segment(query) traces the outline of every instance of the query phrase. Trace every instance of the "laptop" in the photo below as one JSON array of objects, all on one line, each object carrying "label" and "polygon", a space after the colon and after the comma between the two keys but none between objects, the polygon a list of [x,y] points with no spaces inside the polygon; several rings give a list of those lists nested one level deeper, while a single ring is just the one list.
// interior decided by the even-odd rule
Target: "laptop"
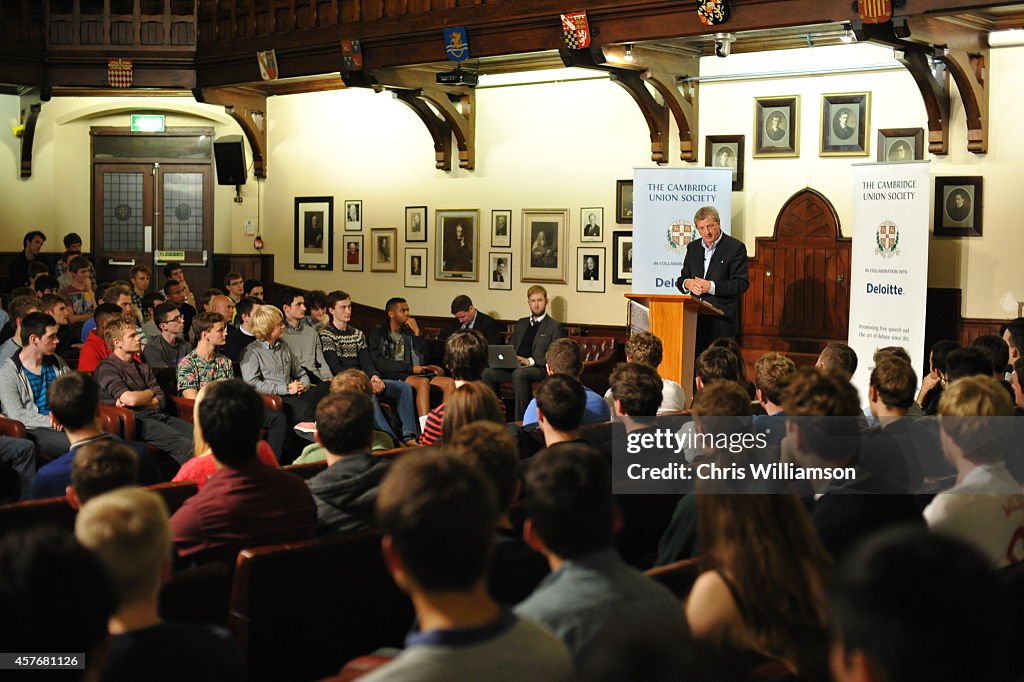
[{"label": "laptop", "polygon": [[492,369],[515,369],[520,366],[516,355],[515,348],[511,345],[493,345],[489,347],[489,355],[488,366]]}]

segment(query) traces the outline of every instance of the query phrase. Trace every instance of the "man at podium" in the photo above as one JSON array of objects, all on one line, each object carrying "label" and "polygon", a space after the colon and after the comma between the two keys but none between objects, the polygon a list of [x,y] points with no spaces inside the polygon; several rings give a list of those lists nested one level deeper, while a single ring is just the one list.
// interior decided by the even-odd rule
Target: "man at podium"
[{"label": "man at podium", "polygon": [[725,315],[719,316],[699,316],[695,343],[697,356],[715,339],[721,337],[735,337],[739,335],[739,296],[749,288],[748,260],[745,243],[721,232],[719,211],[712,206],[704,206],[695,213],[694,222],[701,239],[690,243],[687,248],[680,276],[675,284],[682,293],[692,295],[721,309]]}]

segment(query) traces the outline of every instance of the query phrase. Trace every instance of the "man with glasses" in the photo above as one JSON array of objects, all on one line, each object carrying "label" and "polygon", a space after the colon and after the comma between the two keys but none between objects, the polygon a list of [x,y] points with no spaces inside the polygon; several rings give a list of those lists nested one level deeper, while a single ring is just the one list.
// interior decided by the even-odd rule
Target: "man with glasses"
[{"label": "man with glasses", "polygon": [[176,304],[168,302],[158,306],[155,310],[154,318],[160,331],[159,335],[149,340],[142,355],[145,363],[154,368],[175,368],[192,350],[192,345],[181,337],[185,326],[182,312]]}]

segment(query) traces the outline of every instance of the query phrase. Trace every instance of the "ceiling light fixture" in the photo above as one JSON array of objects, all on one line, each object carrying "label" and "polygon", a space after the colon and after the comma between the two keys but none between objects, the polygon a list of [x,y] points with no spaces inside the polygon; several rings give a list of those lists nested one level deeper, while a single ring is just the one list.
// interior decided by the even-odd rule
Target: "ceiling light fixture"
[{"label": "ceiling light fixture", "polygon": [[624,56],[623,58],[625,62],[631,63],[634,62],[634,57],[632,52],[633,46],[631,42],[626,45]]}]

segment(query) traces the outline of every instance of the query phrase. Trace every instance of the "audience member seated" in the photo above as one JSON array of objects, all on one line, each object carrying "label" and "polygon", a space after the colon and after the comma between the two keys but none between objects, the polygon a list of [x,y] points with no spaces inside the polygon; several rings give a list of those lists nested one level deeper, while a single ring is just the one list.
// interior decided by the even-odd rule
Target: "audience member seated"
[{"label": "audience member seated", "polygon": [[1014,402],[1017,409],[1024,408],[1024,358],[1017,360],[1013,365],[1013,369],[1011,381],[1011,386],[1014,393]]},{"label": "audience member seated", "polygon": [[938,401],[944,388],[948,384],[947,371],[947,362],[949,354],[960,346],[956,343],[946,340],[940,340],[933,345],[929,353],[929,373],[922,378],[921,386],[916,401],[920,405],[924,415],[932,416],[937,413]]},{"label": "audience member seated", "polygon": [[90,500],[109,491],[138,484],[139,461],[137,455],[125,443],[112,440],[99,440],[83,446],[78,450],[72,464],[71,485],[66,491],[69,504],[77,510]]},{"label": "audience member seated", "polygon": [[17,490],[11,485],[9,490],[5,489],[0,495],[0,504],[5,504],[29,497],[36,473],[36,463],[35,444],[31,440],[6,436],[0,436],[0,462],[12,469],[18,480]]},{"label": "audience member seated", "polygon": [[68,272],[70,276],[70,283],[60,292],[71,309],[71,323],[76,326],[82,324],[92,317],[96,306],[96,300],[93,288],[92,274],[92,264],[84,257],[79,255],[71,259],[68,265]]},{"label": "audience member seated", "polygon": [[[613,510],[610,475],[606,461],[589,446],[575,445],[545,450],[532,460],[526,474],[525,497],[528,515],[524,529],[525,542],[547,557],[552,572],[515,611],[519,616],[537,620],[564,640],[573,654],[579,679],[593,679],[614,652],[642,643],[654,655],[670,655],[687,643],[688,635],[684,615],[676,598],[664,587],[624,563],[613,548]],[[652,368],[632,363],[620,367],[643,368],[656,375]],[[623,679],[640,679],[637,674],[629,674]],[[679,669],[671,679],[680,679]],[[660,400],[660,382],[656,391]]]},{"label": "audience member seated", "polygon": [[[195,308],[187,299],[192,295],[187,289],[187,286],[174,279],[168,279],[164,286],[163,290],[165,297],[167,303],[172,303],[178,306],[183,318],[183,335],[187,336],[191,327],[191,323],[197,312]],[[181,273],[181,269],[179,266],[176,272]]]},{"label": "audience member seated", "polygon": [[58,295],[62,287],[56,278],[48,274],[42,273],[33,282],[33,287],[40,298],[47,295]]},{"label": "audience member seated", "polygon": [[70,311],[64,299],[57,295],[49,294],[42,297],[41,302],[41,311],[52,316],[58,325],[58,344],[56,353],[66,360],[70,357],[77,357],[82,344],[76,336],[70,325]]},{"label": "audience member seated", "polygon": [[1000,384],[989,377],[964,377],[950,384],[944,392],[938,408],[942,447],[946,459],[957,469],[956,485],[948,491],[938,494],[923,512],[931,530],[960,538],[976,547],[991,564],[998,568],[1024,560],[1019,550],[1019,536],[1024,523],[1024,491],[1008,470],[1004,458],[1011,451],[1018,458],[1020,442],[1012,442],[1009,418],[1013,416],[1013,407]]},{"label": "audience member seated", "polygon": [[149,339],[142,353],[143,361],[151,367],[156,368],[176,368],[181,361],[193,350],[193,345],[183,338],[184,322],[184,317],[178,305],[169,302],[158,305],[154,312],[154,321],[160,333],[156,336]]},{"label": "audience member seated", "polygon": [[462,426],[445,448],[445,452],[479,470],[493,485],[497,496],[498,518],[493,555],[488,573],[488,591],[501,605],[512,606],[526,598],[549,572],[549,566],[544,556],[526,545],[521,534],[514,529],[508,512],[512,504],[519,501],[521,485],[517,472],[519,463],[515,440],[509,432],[500,425],[483,421]]},{"label": "audience member seated", "polygon": [[140,325],[151,319],[151,311],[147,311],[143,302],[146,295],[149,290],[152,274],[150,268],[146,265],[139,264],[132,267],[129,273],[130,293],[132,304]]},{"label": "audience member seated", "polygon": [[[823,544],[833,557],[839,558],[860,539],[886,526],[902,523],[923,523],[914,496],[903,494],[865,494],[892,492],[883,478],[855,465],[859,446],[860,407],[856,391],[843,374],[815,369],[799,370],[792,380],[783,398],[795,463],[819,476],[808,481],[815,496],[812,521]],[[842,477],[851,467],[855,470],[853,478]]]},{"label": "audience member seated", "polygon": [[[488,344],[480,330],[456,330],[448,336],[445,343],[444,363],[454,381],[456,389],[470,382],[480,381],[488,361]],[[437,443],[442,439],[442,428],[448,403],[443,403],[429,413],[425,421],[420,443],[425,446]]]},{"label": "audience member seated", "polygon": [[[198,392],[193,407],[193,428],[194,456],[182,465],[173,478],[174,482],[194,481],[200,490],[216,472],[219,467],[217,460],[212,455],[211,447],[205,440],[199,424],[201,406],[211,386],[220,383],[223,379],[219,379],[206,383]],[[278,460],[270,445],[265,440],[260,440],[257,445],[257,458],[268,466],[279,467]]]},{"label": "audience member seated", "polygon": [[960,378],[971,376],[981,376],[992,377],[992,362],[990,356],[979,348],[971,346],[958,348],[950,352],[947,358],[947,387]]},{"label": "audience member seated", "polygon": [[289,347],[281,341],[285,327],[281,311],[271,305],[263,305],[252,317],[253,331],[258,340],[246,346],[241,359],[242,379],[259,392],[282,397],[289,424],[312,420],[316,405],[316,396],[310,393],[310,380],[290,351]]},{"label": "audience member seated", "polygon": [[[128,314],[136,317],[132,303],[129,286],[118,283],[114,283],[106,287],[98,298],[98,304],[111,304],[116,305],[119,309],[121,314]],[[84,343],[87,338],[96,325],[95,317],[85,321],[82,327],[80,340]],[[99,334],[102,336],[102,329]]]},{"label": "audience member seated", "polygon": [[520,366],[513,370],[490,368],[486,369],[482,379],[498,394],[502,382],[512,381],[515,394],[515,421],[522,421],[526,409],[532,397],[532,383],[543,379],[545,375],[546,354],[550,345],[556,340],[565,336],[562,323],[549,315],[547,309],[549,301],[546,289],[539,285],[533,285],[527,291],[527,299],[531,314],[517,320],[509,343],[514,349]]},{"label": "audience member seated", "polygon": [[78,371],[95,372],[101,361],[110,355],[111,350],[104,336],[104,329],[110,321],[121,316],[122,312],[115,304],[102,304],[96,308],[94,316],[97,325],[90,333],[83,344],[80,352],[78,366]]},{"label": "audience member seated", "polygon": [[317,534],[363,530],[372,526],[373,511],[379,485],[388,468],[388,461],[372,457],[369,450],[372,436],[372,402],[364,392],[340,391],[329,395],[319,402],[316,413],[317,428],[316,439],[325,449],[327,468],[306,481],[317,507]]},{"label": "audience member seated", "polygon": [[858,365],[858,359],[855,351],[848,344],[835,342],[827,345],[821,352],[815,365],[816,368],[832,372],[837,372],[849,381],[855,373]]},{"label": "audience member seated", "polygon": [[686,602],[685,611],[693,638],[730,651],[745,652],[781,662],[799,680],[827,680],[828,616],[825,600],[825,583],[832,561],[818,539],[798,496],[780,494],[698,494],[699,534],[704,572],[697,578]]},{"label": "audience member seated", "polygon": [[236,376],[240,376],[240,364],[242,354],[247,346],[256,340],[252,327],[252,318],[262,305],[261,299],[246,296],[235,306],[235,322],[229,325],[227,339],[223,352],[232,362],[235,370]]},{"label": "audience member seated", "polygon": [[[51,413],[57,425],[61,426],[70,443],[69,451],[39,469],[31,488],[31,497],[35,499],[61,497],[67,494],[76,453],[84,446],[102,441],[124,442],[117,436],[101,430],[99,420],[99,387],[91,376],[77,372],[70,372],[55,379],[48,389],[48,397]],[[136,453],[139,465],[139,482],[143,485],[150,485],[160,482],[160,473],[146,446],[141,443],[129,443],[129,447]]]},{"label": "audience member seated", "polygon": [[482,382],[469,382],[456,389],[447,402],[447,407],[442,425],[441,444],[448,444],[460,428],[468,424],[479,421],[487,421],[504,426],[506,421],[502,405],[492,390]]},{"label": "audience member seated", "polygon": [[[347,369],[335,375],[331,382],[330,394],[334,394],[345,391],[361,393],[372,399],[373,395],[370,382],[365,373],[357,369]],[[307,446],[293,463],[301,464],[325,461],[327,453],[325,448],[317,441]],[[374,429],[371,436],[371,452],[376,452],[393,449],[397,446],[391,436],[386,432]]]},{"label": "audience member seated", "polygon": [[[548,349],[546,357],[546,369],[547,375],[564,374],[580,379],[583,371],[583,362],[582,353],[579,343],[571,339],[563,338],[552,342]],[[603,422],[608,421],[611,417],[609,406],[600,395],[585,386],[585,409],[581,424],[586,424]],[[534,398],[528,405],[522,419],[524,426],[538,422],[537,409],[537,402]]]},{"label": "audience member seated", "polygon": [[540,430],[543,434],[545,447],[549,447],[562,443],[584,443],[580,437],[580,428],[584,415],[587,397],[584,386],[574,377],[567,374],[550,374],[537,388],[534,402]]},{"label": "audience member seated", "polygon": [[10,358],[16,356],[24,346],[22,339],[22,322],[27,315],[41,312],[41,302],[39,298],[34,296],[21,296],[13,299],[9,306],[11,318],[7,326],[10,331],[10,336],[5,339],[0,347],[0,366]]},{"label": "audience member seated", "polygon": [[452,301],[450,310],[456,321],[452,326],[442,329],[439,335],[439,339],[442,344],[446,343],[449,336],[456,331],[461,330],[475,329],[483,335],[489,345],[504,344],[504,338],[498,323],[495,319],[477,310],[469,296],[462,294],[455,297]]},{"label": "audience member seated", "polygon": [[[60,673],[60,680],[98,680],[106,657],[108,637],[108,620],[117,607],[117,598],[106,570],[94,553],[81,546],[68,531],[43,525],[26,531],[14,530],[0,537],[0,622],[5,623],[3,646],[12,652],[84,655],[86,669],[69,669]],[[21,675],[21,679],[55,679],[54,671],[43,672],[36,670]],[[6,672],[5,678],[16,679],[14,673]]]},{"label": "audience member seated", "polygon": [[990,567],[972,548],[953,538],[903,528],[874,536],[841,561],[834,572],[829,598],[832,626],[831,669],[835,682],[862,682],[872,680],[926,680],[930,682],[995,682],[1003,679],[1004,647],[1008,623],[1003,592]]},{"label": "audience member seated", "polygon": [[[404,381],[382,379],[370,355],[365,334],[349,324],[352,314],[352,297],[344,291],[334,290],[326,297],[326,323],[319,329],[319,338],[330,372],[335,375],[350,369],[361,370],[370,379],[374,406],[374,422],[378,431],[386,432],[394,439],[411,445],[415,444],[418,424],[413,387]],[[396,404],[398,418],[402,424],[397,434],[380,408],[378,394],[390,399]]]},{"label": "audience member seated", "polygon": [[767,446],[779,446],[786,433],[785,420],[785,413],[782,406],[782,394],[790,378],[796,373],[796,364],[790,359],[778,352],[767,352],[755,362],[754,382],[756,399],[765,411],[765,415],[754,415],[753,422],[755,430],[765,436]]},{"label": "audience member seated", "polygon": [[325,291],[321,290],[311,290],[306,294],[305,299],[307,309],[307,313],[305,317],[305,323],[318,332],[329,320],[329,316],[327,312],[326,299],[327,295]]},{"label": "audience member seated", "polygon": [[505,610],[489,596],[485,582],[487,560],[492,551],[497,515],[495,493],[483,474],[466,464],[436,451],[412,453],[399,459],[384,480],[377,501],[377,521],[384,535],[382,546],[386,564],[399,587],[411,595],[418,619],[419,631],[408,636],[405,649],[395,660],[360,679],[365,682],[442,679],[518,682],[522,680],[568,681],[576,679],[567,647],[538,625]]},{"label": "audience member seated", "polygon": [[94,375],[100,388],[100,398],[102,402],[134,411],[137,437],[141,440],[168,454],[180,465],[192,457],[193,446],[192,427],[186,422],[163,412],[166,398],[151,369],[136,357],[140,349],[140,341],[135,319],[127,314],[109,321],[105,327],[105,337],[113,352],[99,364]]},{"label": "audience member seated", "polygon": [[243,286],[243,292],[245,297],[253,297],[262,302],[264,297],[264,288],[261,281],[254,279],[249,279],[244,281]]},{"label": "audience member seated", "polygon": [[973,341],[973,347],[979,348],[988,355],[992,363],[992,375],[995,380],[1001,383],[1010,394],[1012,399],[1013,392],[1010,384],[1006,380],[1007,371],[1009,364],[1009,346],[999,335],[993,334],[979,336]]},{"label": "audience member seated", "polygon": [[316,508],[309,490],[300,478],[259,461],[256,452],[263,407],[262,399],[251,387],[238,379],[212,384],[199,415],[199,426],[220,467],[199,492],[187,500],[171,519],[174,542],[179,556],[186,561],[222,560],[231,565],[239,550],[251,546],[313,538],[316,526]]},{"label": "audience member seated", "polygon": [[737,341],[731,337],[720,337],[713,340],[708,348],[723,348],[729,351],[733,356],[736,362],[737,374],[737,380],[741,387],[748,392],[749,397],[752,401],[756,399],[754,383],[747,378],[746,365],[741,349]]},{"label": "audience member seated", "polygon": [[138,488],[122,488],[96,497],[83,506],[76,519],[75,532],[79,541],[98,556],[111,578],[118,601],[117,609],[109,620],[110,645],[102,680],[112,682],[146,680],[177,682],[181,680],[244,681],[243,663],[230,633],[218,627],[163,622],[158,611],[158,596],[163,583],[169,579],[172,568],[171,533],[166,505],[156,493]]},{"label": "audience member seated", "polygon": [[142,297],[141,306],[142,314],[145,320],[142,326],[142,336],[146,342],[160,335],[160,331],[155,321],[155,308],[167,301],[161,290],[157,292],[148,292]]},{"label": "audience member seated", "polygon": [[218,351],[226,343],[226,321],[219,313],[206,312],[198,314],[192,326],[197,336],[196,348],[175,363],[177,367],[176,377],[178,390],[184,398],[195,399],[200,389],[206,384],[219,379],[234,379],[231,361]]},{"label": "audience member seated", "polygon": [[312,384],[318,384],[329,381],[334,374],[326,361],[317,330],[306,322],[306,313],[305,296],[302,291],[288,288],[281,295],[281,309],[284,317],[285,329],[283,340],[289,347],[293,356],[309,377]]},{"label": "audience member seated", "polygon": [[[660,339],[650,332],[638,332],[633,334],[625,344],[626,362],[635,362],[648,365],[657,369],[663,361],[663,345]],[[663,378],[662,401],[657,414],[678,412],[686,409],[687,405],[685,392],[681,385],[672,380]],[[614,405],[610,387],[603,396],[610,408]]]},{"label": "audience member seated", "polygon": [[68,451],[69,443],[67,435],[59,430],[51,413],[47,395],[49,386],[55,379],[69,370],[63,360],[55,354],[57,346],[57,324],[51,316],[38,312],[27,314],[20,327],[21,340],[23,347],[19,353],[5,361],[0,368],[0,401],[7,416],[24,424],[29,438],[34,442],[38,450],[52,457],[56,457]]},{"label": "audience member seated", "polygon": [[46,236],[42,231],[34,230],[25,234],[23,238],[23,248],[8,264],[8,277],[4,291],[11,291],[17,287],[26,286],[29,281],[29,271],[32,264],[37,262],[49,267],[48,259],[40,253],[42,246],[46,240]]},{"label": "audience member seated", "polygon": [[410,314],[409,306],[404,298],[395,297],[388,300],[385,306],[386,321],[371,331],[367,339],[370,355],[377,370],[384,379],[405,381],[415,390],[417,413],[421,418],[430,412],[430,386],[435,385],[443,392],[445,402],[454,387],[454,383],[439,366],[425,364],[429,350],[416,321]]},{"label": "audience member seated", "polygon": [[[916,404],[914,400],[917,378],[910,363],[902,358],[892,357],[878,360],[871,372],[869,382],[869,407],[871,415],[878,420],[878,425],[866,431],[862,447],[870,449],[875,442],[875,456],[896,458],[906,466],[908,491],[921,492],[925,477],[939,477],[949,473],[949,468],[942,458],[934,420],[910,417],[909,409]],[[878,468],[861,454],[861,464],[870,469]],[[887,444],[873,437],[878,434],[884,434],[890,439]]]}]

